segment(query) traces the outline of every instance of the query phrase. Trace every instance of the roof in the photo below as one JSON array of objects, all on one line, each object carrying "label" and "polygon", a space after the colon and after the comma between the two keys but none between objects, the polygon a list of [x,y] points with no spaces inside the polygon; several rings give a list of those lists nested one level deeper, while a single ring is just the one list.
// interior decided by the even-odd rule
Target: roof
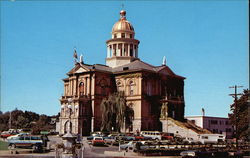
[{"label": "roof", "polygon": [[121,66],[115,67],[113,68],[105,65],[97,64],[92,65],[84,64],[79,64],[81,63],[76,64],[76,66],[67,73],[69,74],[80,73],[90,71],[102,71],[117,74],[127,72],[142,71],[146,71],[154,73],[158,73],[162,74],[179,78],[184,79],[185,79],[184,77],[176,75],[168,66],[164,65],[158,66],[154,66],[142,61],[138,59],[139,60],[132,61],[132,62]]},{"label": "roof", "polygon": [[126,11],[124,10],[123,9],[120,13],[121,16],[118,22],[115,23],[112,29],[112,32],[118,32],[122,31],[123,32],[125,31],[134,33],[134,29],[132,25],[129,21],[126,20]]},{"label": "roof", "polygon": [[202,118],[206,119],[204,118],[218,119],[230,119],[227,117],[221,117],[207,116],[185,116],[185,118]]}]

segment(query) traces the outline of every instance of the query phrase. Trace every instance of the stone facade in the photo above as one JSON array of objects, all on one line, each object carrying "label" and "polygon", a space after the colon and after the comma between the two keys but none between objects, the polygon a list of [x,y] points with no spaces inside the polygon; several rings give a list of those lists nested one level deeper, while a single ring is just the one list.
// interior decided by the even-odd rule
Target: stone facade
[{"label": "stone facade", "polygon": [[121,11],[121,18],[114,26],[112,30],[112,39],[107,41],[107,52],[106,65],[95,64],[91,65],[86,64],[82,61],[76,61],[74,68],[67,73],[67,78],[63,79],[64,83],[64,94],[60,99],[61,104],[60,121],[60,134],[64,134],[67,130],[66,126],[69,126],[72,133],[80,133],[83,135],[87,135],[91,132],[100,130],[102,119],[102,113],[100,107],[102,100],[111,94],[118,91],[122,91],[125,93],[126,105],[130,107],[134,111],[133,122],[129,130],[131,131],[152,130],[162,130],[162,125],[159,119],[161,106],[164,103],[168,103],[168,116],[178,120],[184,120],[184,79],[186,78],[176,75],[163,61],[163,65],[157,66],[153,66],[140,60],[138,57],[138,49],[139,41],[133,38],[135,34],[133,26],[126,20],[126,11]]}]

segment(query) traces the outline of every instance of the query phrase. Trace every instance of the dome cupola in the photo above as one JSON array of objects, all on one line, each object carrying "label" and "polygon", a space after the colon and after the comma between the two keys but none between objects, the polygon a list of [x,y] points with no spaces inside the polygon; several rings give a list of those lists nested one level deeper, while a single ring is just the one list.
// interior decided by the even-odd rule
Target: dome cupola
[{"label": "dome cupola", "polygon": [[134,39],[135,34],[134,29],[132,25],[126,18],[126,11],[121,9],[120,14],[120,18],[113,26],[111,34],[112,34],[112,38],[111,39],[106,41],[107,45],[107,53],[106,64],[111,67],[115,67],[123,65],[129,63],[134,60],[138,59],[138,50],[139,40]]},{"label": "dome cupola", "polygon": [[129,32],[134,33],[134,29],[132,25],[129,21],[126,20],[126,12],[127,11],[124,10],[120,11],[120,17],[119,21],[115,23],[112,29],[112,33],[123,32]]}]

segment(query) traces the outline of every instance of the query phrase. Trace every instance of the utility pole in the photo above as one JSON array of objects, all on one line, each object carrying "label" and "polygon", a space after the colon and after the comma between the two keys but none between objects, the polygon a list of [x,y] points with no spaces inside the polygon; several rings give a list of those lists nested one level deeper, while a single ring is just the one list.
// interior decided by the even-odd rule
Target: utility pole
[{"label": "utility pole", "polygon": [[10,111],[9,118],[9,128],[10,130],[12,126],[11,125],[12,120],[12,116],[11,112],[13,111]]},{"label": "utility pole", "polygon": [[237,88],[241,88],[244,86],[240,86],[234,85],[236,86],[232,86],[228,88],[234,88],[234,94],[228,94],[234,98],[235,112],[235,118],[236,116],[235,120],[236,118],[235,122],[236,120],[235,129],[236,143],[236,148],[238,151],[238,113],[237,100],[238,100],[237,96],[242,95],[241,93],[237,93]]}]

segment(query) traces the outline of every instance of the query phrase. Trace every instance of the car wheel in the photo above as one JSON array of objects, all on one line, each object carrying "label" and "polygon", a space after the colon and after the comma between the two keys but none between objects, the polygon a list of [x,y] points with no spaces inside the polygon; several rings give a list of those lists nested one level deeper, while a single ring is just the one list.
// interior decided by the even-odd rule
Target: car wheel
[{"label": "car wheel", "polygon": [[40,147],[42,147],[38,144],[36,144],[32,146],[33,151],[37,151],[41,149]]},{"label": "car wheel", "polygon": [[15,149],[16,147],[16,145],[15,144],[11,144],[9,145],[10,149]]},{"label": "car wheel", "polygon": [[128,147],[127,148],[126,146],[125,151],[128,152]]}]

